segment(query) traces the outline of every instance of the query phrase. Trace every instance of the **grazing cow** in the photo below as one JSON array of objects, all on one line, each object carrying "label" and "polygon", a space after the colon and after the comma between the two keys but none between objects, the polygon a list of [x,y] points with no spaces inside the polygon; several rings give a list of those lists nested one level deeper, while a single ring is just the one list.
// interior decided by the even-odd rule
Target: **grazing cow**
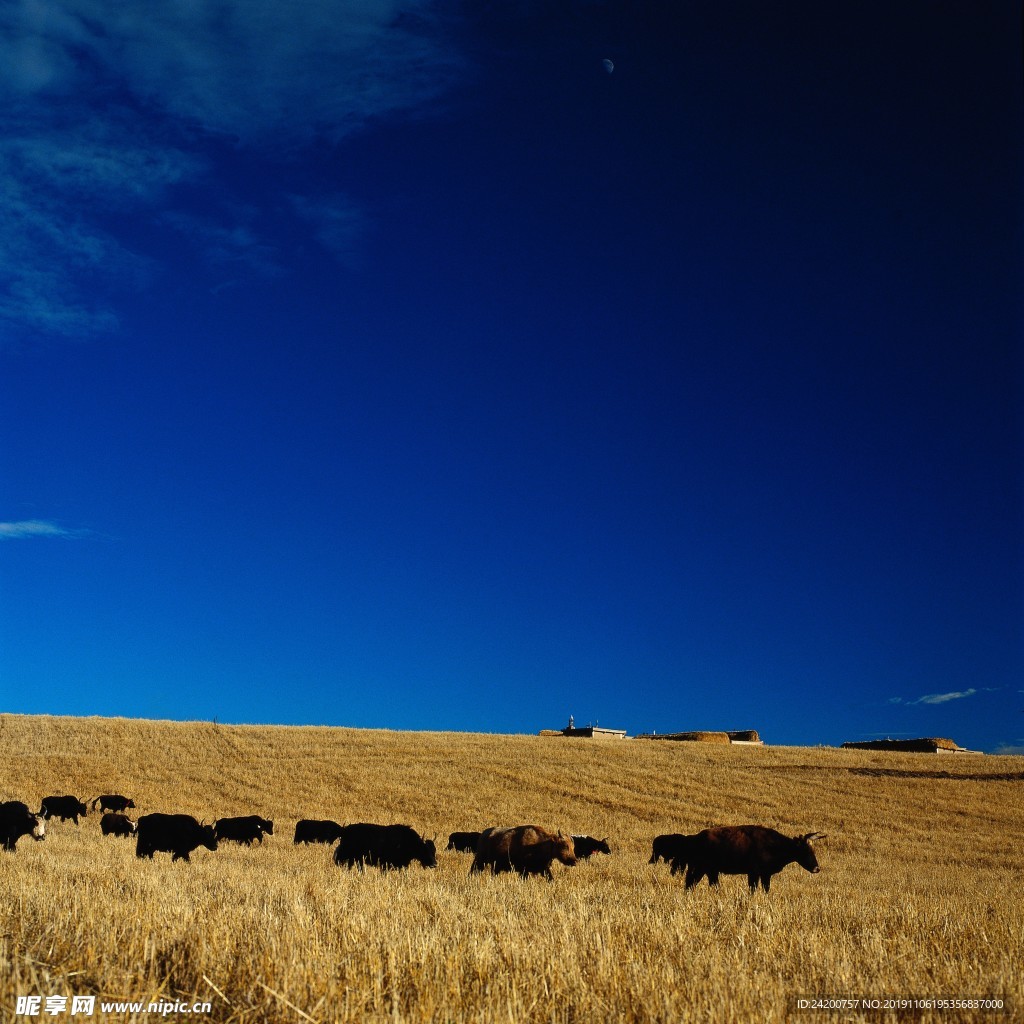
[{"label": "grazing cow", "polygon": [[809,833],[802,836],[788,837],[770,828],[753,825],[741,826],[724,826],[705,830],[692,837],[686,855],[687,865],[685,883],[686,889],[691,889],[706,875],[710,885],[717,885],[721,874],[746,874],[751,892],[756,891],[759,881],[765,892],[769,891],[771,877],[788,864],[795,862],[811,873],[820,871],[811,841],[826,838],[822,833]]},{"label": "grazing cow", "polygon": [[48,796],[43,799],[39,815],[45,817],[60,818],[63,822],[71,818],[77,826],[79,816],[87,816],[87,805],[73,796]]},{"label": "grazing cow", "polygon": [[214,852],[219,847],[213,825],[200,824],[192,815],[154,813],[141,816],[136,824],[137,843],[135,856],[152,858],[156,851],[172,853],[172,861],[180,859],[190,862],[190,853],[201,845]]},{"label": "grazing cow", "polygon": [[556,859],[569,867],[577,863],[572,839],[559,832],[555,835],[536,825],[523,825],[510,828],[488,828],[481,835],[469,873],[480,872],[489,864],[494,874],[515,870],[522,876],[541,874],[551,880],[550,864]]},{"label": "grazing cow", "polygon": [[436,848],[433,840],[427,840],[408,825],[383,825],[364,823],[344,825],[334,855],[334,860],[337,865],[351,868],[358,865],[361,871],[366,863],[384,870],[394,868],[405,869],[415,860],[425,868],[436,868]]},{"label": "grazing cow", "polygon": [[475,832],[455,832],[451,833],[447,846],[447,850],[454,850],[458,852],[475,852],[477,844],[481,836],[481,832],[477,831]]},{"label": "grazing cow", "polygon": [[254,840],[262,844],[264,834],[273,835],[273,822],[255,815],[241,817],[223,818],[216,821],[214,827],[218,841],[230,840],[250,846]]},{"label": "grazing cow", "polygon": [[344,827],[333,820],[304,819],[297,822],[293,842],[295,844],[304,843],[302,844],[317,843],[332,844],[340,838]]},{"label": "grazing cow", "polygon": [[19,839],[25,835],[30,835],[36,842],[45,839],[45,815],[34,815],[29,809],[28,805],[20,801],[0,802],[0,844],[5,850],[13,852]]},{"label": "grazing cow", "polygon": [[122,813],[129,809],[135,809],[136,805],[133,800],[122,795],[114,794],[101,795],[92,800],[91,807],[95,811],[98,803],[101,811],[109,811]]},{"label": "grazing cow", "polygon": [[656,864],[663,859],[667,864],[684,852],[688,847],[688,841],[693,837],[680,834],[664,834],[654,838],[652,845],[652,853],[648,863]]},{"label": "grazing cow", "polygon": [[103,835],[111,835],[121,837],[129,837],[136,834],[137,824],[125,816],[117,813],[105,813],[101,819],[101,831]]},{"label": "grazing cow", "polygon": [[598,853],[610,854],[611,852],[607,842],[607,838],[600,840],[587,835],[574,835],[571,836],[573,843],[575,855],[578,859],[589,859],[592,854]]}]

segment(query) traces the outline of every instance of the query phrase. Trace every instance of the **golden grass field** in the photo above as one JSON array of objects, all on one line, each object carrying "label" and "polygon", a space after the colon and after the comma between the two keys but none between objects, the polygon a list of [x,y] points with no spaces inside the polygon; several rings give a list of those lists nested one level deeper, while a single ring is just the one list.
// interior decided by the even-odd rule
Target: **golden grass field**
[{"label": "golden grass field", "polygon": [[[90,994],[107,999],[210,1001],[212,1021],[688,1022],[894,1020],[892,1012],[798,1012],[799,996],[1000,997],[1011,1009],[1002,1015],[934,1010],[899,1020],[1024,1020],[1024,760],[1012,757],[912,755],[817,748],[749,748],[683,743],[186,723],[0,715],[0,799],[23,799],[35,810],[45,795],[123,793],[136,799],[138,811],[185,812],[206,819],[253,812],[274,819],[276,832],[261,847],[222,843],[217,853],[198,848],[191,863],[135,859],[134,841],[100,836],[98,812],[79,823],[50,823],[45,843],[22,838],[14,855],[0,852],[0,1020],[90,1020],[83,1016],[14,1017],[17,996]],[[647,863],[654,835],[743,822],[765,824],[790,834],[823,831],[817,876],[791,865],[774,878],[771,893],[749,894],[745,877],[725,876],[719,889],[684,891],[681,878]],[[468,874],[471,856],[443,851],[450,831],[522,823],[609,838],[614,853],[571,868],[553,865],[554,880]],[[408,823],[438,840],[438,869],[359,873],[335,868],[327,846],[294,847],[293,824],[302,817]],[[154,1015],[125,1013],[105,1019],[154,1020]]]}]

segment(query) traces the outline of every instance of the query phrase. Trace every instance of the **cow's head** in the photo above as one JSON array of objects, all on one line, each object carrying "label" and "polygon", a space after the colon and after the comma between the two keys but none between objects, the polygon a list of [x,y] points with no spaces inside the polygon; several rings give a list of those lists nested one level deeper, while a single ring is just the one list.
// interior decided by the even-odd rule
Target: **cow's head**
[{"label": "cow's head", "polygon": [[421,836],[421,847],[420,852],[417,858],[424,868],[436,868],[437,864],[436,855],[436,845],[434,840],[428,840]]},{"label": "cow's head", "polygon": [[31,815],[32,821],[32,826],[30,834],[35,841],[41,841],[45,839],[45,815]]},{"label": "cow's head", "polygon": [[259,823],[260,829],[266,834],[273,835],[273,820],[260,819]]},{"label": "cow's head", "polygon": [[129,798],[126,804],[126,808],[135,809],[136,805],[133,800]]},{"label": "cow's head", "polygon": [[137,834],[137,823],[130,820],[126,819],[128,829],[131,834]]},{"label": "cow's head", "polygon": [[610,855],[611,851],[606,837],[596,842],[596,851],[599,852]]},{"label": "cow's head", "polygon": [[796,862],[811,873],[818,873],[820,869],[812,844],[813,841],[826,838],[825,834],[814,832],[795,838],[796,848]]},{"label": "cow's head", "polygon": [[212,851],[216,851],[218,847],[218,842],[213,825],[201,824],[199,830],[198,838],[200,844]]},{"label": "cow's head", "polygon": [[571,836],[565,836],[560,830],[553,841],[553,848],[554,858],[560,862],[568,866],[574,866],[577,862],[573,840]]}]

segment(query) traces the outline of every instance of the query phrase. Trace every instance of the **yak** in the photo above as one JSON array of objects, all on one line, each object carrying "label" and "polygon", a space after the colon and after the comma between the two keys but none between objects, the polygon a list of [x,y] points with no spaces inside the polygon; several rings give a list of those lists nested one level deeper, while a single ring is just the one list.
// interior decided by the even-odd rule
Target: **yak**
[{"label": "yak", "polygon": [[264,834],[273,835],[273,822],[255,815],[218,819],[213,826],[218,841],[229,840],[251,846],[254,840],[262,844]]},{"label": "yak", "polygon": [[219,847],[213,825],[202,824],[190,815],[153,813],[141,816],[136,824],[136,856],[140,858],[147,857],[152,859],[154,852],[172,852],[172,861],[180,859],[190,862],[190,853],[201,845],[214,852]]},{"label": "yak", "polygon": [[122,813],[127,810],[136,808],[135,802],[131,799],[122,795],[116,794],[106,794],[99,796],[92,800],[91,804],[92,810],[96,810],[98,804],[101,811],[109,811]]},{"label": "yak", "polygon": [[482,832],[469,873],[484,871],[485,866],[490,866],[494,874],[514,870],[524,877],[535,874],[540,874],[551,880],[550,864],[556,859],[566,866],[575,865],[577,860],[572,839],[559,832],[555,834],[535,825],[523,825],[510,828],[490,828]]},{"label": "yak", "polygon": [[[816,832],[794,837],[788,837],[770,828],[755,825],[712,827],[692,836],[685,852],[686,866],[685,888],[692,889],[706,875],[710,885],[717,885],[721,874],[746,874],[751,892],[756,891],[759,882],[765,892],[769,891],[771,877],[790,863],[797,863],[811,873],[818,873],[820,869],[812,845],[812,841],[825,838],[824,834]],[[683,867],[673,860],[673,873]]]},{"label": "yak", "polygon": [[599,840],[588,835],[571,835],[573,842],[575,857],[586,860],[595,853],[611,854],[611,851],[606,838]]},{"label": "yak", "polygon": [[481,832],[461,831],[463,832],[451,832],[447,846],[447,850],[454,850],[458,852],[475,852],[477,844],[481,836]]},{"label": "yak", "polygon": [[[678,857],[687,849],[692,836],[680,834],[664,834],[655,837],[652,843],[652,853],[648,863],[656,864],[663,859],[667,864]],[[683,856],[683,866],[685,869],[685,856]]]},{"label": "yak", "polygon": [[100,824],[102,834],[123,837],[129,837],[136,834],[137,825],[124,815],[110,812],[103,814]]},{"label": "yak", "polygon": [[419,835],[411,826],[398,824],[384,825],[365,823],[357,823],[343,826],[334,855],[334,863],[350,868],[357,866],[362,870],[366,864],[386,870],[394,868],[405,869],[414,861],[418,861],[424,868],[433,868],[437,866],[435,842]]},{"label": "yak", "polygon": [[332,820],[301,819],[296,825],[293,843],[298,844],[320,843],[331,844],[338,840],[342,834],[343,826]]},{"label": "yak", "polygon": [[36,841],[45,840],[45,815],[35,815],[29,809],[28,805],[20,801],[7,801],[0,804],[0,845],[7,851],[14,852],[18,841],[23,835],[29,835]]},{"label": "yak", "polygon": [[63,821],[72,819],[77,827],[79,816],[87,816],[87,805],[74,796],[50,796],[43,798],[39,816],[57,818]]}]

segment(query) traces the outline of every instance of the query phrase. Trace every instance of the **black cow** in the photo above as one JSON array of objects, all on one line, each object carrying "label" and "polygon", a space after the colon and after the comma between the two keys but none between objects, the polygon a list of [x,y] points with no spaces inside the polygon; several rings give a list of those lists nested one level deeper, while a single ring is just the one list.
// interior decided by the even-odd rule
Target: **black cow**
[{"label": "black cow", "polygon": [[475,852],[477,844],[481,836],[481,832],[465,832],[451,832],[447,846],[447,850],[454,850],[458,852]]},{"label": "black cow", "polygon": [[122,795],[112,794],[101,795],[92,800],[91,807],[95,811],[98,803],[101,811],[110,811],[122,813],[129,809],[135,809],[136,805],[133,800]]},{"label": "black cow", "polygon": [[[656,864],[663,859],[667,864],[684,853],[692,836],[680,834],[663,834],[654,838],[652,845],[652,853],[648,863]],[[683,866],[685,867],[685,858]]]},{"label": "black cow", "polygon": [[105,813],[102,817],[100,822],[102,834],[123,837],[129,837],[137,833],[137,824],[121,814],[113,813]]},{"label": "black cow", "polygon": [[264,834],[273,835],[273,822],[255,815],[218,819],[215,823],[214,828],[218,841],[229,840],[251,846],[254,840],[262,844]]},{"label": "black cow", "polygon": [[304,819],[297,822],[293,843],[298,844],[320,843],[331,844],[340,838],[344,827],[333,820]]},{"label": "black cow", "polygon": [[578,859],[587,859],[595,853],[611,854],[611,851],[606,838],[601,840],[595,838],[587,835],[572,835],[575,855]]},{"label": "black cow", "polygon": [[172,853],[172,861],[180,859],[190,862],[190,853],[201,845],[214,852],[219,847],[213,825],[200,824],[192,815],[154,813],[141,816],[136,824],[137,843],[135,856],[152,858],[156,851]]},{"label": "black cow", "polygon": [[386,870],[393,868],[404,869],[416,860],[425,868],[436,868],[436,848],[433,840],[427,840],[408,825],[383,825],[364,823],[357,823],[343,826],[334,855],[334,860],[337,865],[351,868],[358,865],[361,871],[366,863]]},{"label": "black cow", "polygon": [[479,872],[489,865],[495,874],[514,870],[524,877],[535,874],[540,874],[552,881],[550,866],[555,859],[569,867],[577,863],[572,839],[559,832],[555,834],[535,825],[523,825],[510,828],[490,828],[483,831],[469,873]]},{"label": "black cow", "polygon": [[20,801],[0,802],[0,844],[5,850],[13,852],[19,839],[25,835],[31,835],[34,840],[39,841],[45,839],[45,815],[34,815],[29,809],[28,805]]},{"label": "black cow", "polygon": [[87,816],[87,805],[73,796],[49,796],[43,798],[41,808],[38,814],[43,817],[60,818],[63,822],[71,818],[77,826],[79,816]]},{"label": "black cow", "polygon": [[765,892],[769,891],[771,877],[788,864],[795,862],[811,873],[820,871],[811,841],[826,838],[822,833],[808,833],[802,836],[788,837],[770,828],[754,825],[712,827],[692,836],[686,852],[687,865],[685,883],[687,889],[693,888],[706,875],[710,885],[717,885],[721,874],[746,874],[751,892],[756,891],[759,881]]}]

